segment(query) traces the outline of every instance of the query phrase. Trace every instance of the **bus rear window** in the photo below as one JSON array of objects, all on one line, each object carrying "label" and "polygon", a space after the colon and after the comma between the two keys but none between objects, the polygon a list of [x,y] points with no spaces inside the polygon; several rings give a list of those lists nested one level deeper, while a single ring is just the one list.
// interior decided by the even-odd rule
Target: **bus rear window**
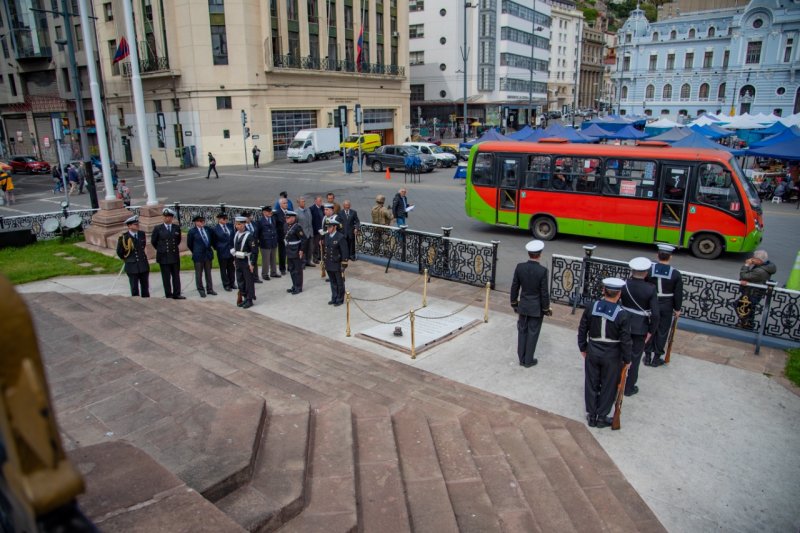
[{"label": "bus rear window", "polygon": [[478,186],[494,186],[493,171],[494,154],[488,153],[479,153],[475,155],[472,172],[472,184]]},{"label": "bus rear window", "polygon": [[603,186],[603,194],[642,198],[656,198],[656,163],[652,161],[631,160],[623,159],[607,159],[605,164]]}]

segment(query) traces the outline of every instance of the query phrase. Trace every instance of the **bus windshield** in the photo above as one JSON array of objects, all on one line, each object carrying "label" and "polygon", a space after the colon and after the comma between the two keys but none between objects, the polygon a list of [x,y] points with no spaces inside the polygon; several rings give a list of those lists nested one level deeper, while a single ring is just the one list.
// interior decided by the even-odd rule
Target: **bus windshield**
[{"label": "bus windshield", "polygon": [[742,170],[736,157],[732,156],[730,162],[731,165],[737,175],[738,179],[742,184],[749,202],[753,209],[761,213],[761,202],[756,189],[752,182],[747,178]]}]

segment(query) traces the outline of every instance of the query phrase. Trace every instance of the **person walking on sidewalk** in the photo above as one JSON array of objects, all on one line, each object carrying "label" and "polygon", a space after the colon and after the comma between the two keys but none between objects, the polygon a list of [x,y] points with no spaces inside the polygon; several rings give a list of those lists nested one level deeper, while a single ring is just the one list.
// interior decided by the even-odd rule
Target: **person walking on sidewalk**
[{"label": "person walking on sidewalk", "polygon": [[151,236],[151,244],[156,250],[156,261],[160,266],[163,285],[166,298],[172,298],[178,300],[187,299],[181,293],[180,266],[180,253],[179,248],[182,238],[181,231],[179,225],[173,223],[175,212],[169,208],[165,208],[162,213],[164,223],[155,227]]},{"label": "person walking on sidewalk", "polygon": [[151,155],[151,166],[152,170],[159,178],[161,177],[161,173],[157,170],[157,166],[155,161],[153,157]]},{"label": "person walking on sidewalk", "polygon": [[588,426],[602,428],[611,426],[612,420],[608,417],[614,402],[623,364],[630,364],[632,343],[630,332],[629,314],[618,304],[625,282],[617,278],[604,278],[603,283],[603,299],[595,301],[584,309],[578,331],[578,346],[584,361],[585,381],[584,388],[585,404]]},{"label": "person walking on sidewalk", "polygon": [[208,152],[208,161],[209,163],[207,175],[206,179],[210,179],[210,175],[213,170],[215,175],[215,179],[219,179],[219,175],[216,168],[216,160],[211,152]]},{"label": "person walking on sidewalk", "polygon": [[517,327],[518,331],[517,353],[520,365],[529,368],[536,365],[538,361],[535,357],[535,352],[544,316],[551,314],[547,280],[548,276],[548,269],[539,263],[544,244],[541,240],[532,240],[525,247],[528,254],[528,261],[518,264],[515,269],[510,294],[511,306],[518,315]]},{"label": "person walking on sidewalk", "polygon": [[146,234],[139,229],[139,218],[134,215],[125,220],[127,231],[118,238],[116,253],[124,262],[124,267],[129,280],[131,296],[140,296],[144,298],[149,298],[149,274],[150,270],[146,250]]},{"label": "person walking on sidewalk", "polygon": [[[201,215],[195,215],[191,221],[196,225],[187,233],[187,247],[191,251],[195,269],[195,275],[196,287],[202,299],[207,295],[218,295],[213,289],[212,270],[214,239],[214,235],[205,228],[205,218]],[[205,288],[203,284],[203,275],[205,278]]]},{"label": "person walking on sidewalk", "polygon": [[260,154],[261,152],[257,145],[253,145],[252,152],[254,164],[254,168],[260,168],[259,165]]}]

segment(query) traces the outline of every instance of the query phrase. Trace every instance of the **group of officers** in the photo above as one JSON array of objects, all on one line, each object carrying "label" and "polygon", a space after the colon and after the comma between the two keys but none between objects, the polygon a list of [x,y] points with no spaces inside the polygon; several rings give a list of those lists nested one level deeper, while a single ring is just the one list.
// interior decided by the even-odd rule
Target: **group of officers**
[{"label": "group of officers", "polygon": [[[245,309],[252,307],[256,298],[255,284],[263,282],[258,279],[258,257],[261,250],[264,263],[263,280],[278,276],[274,255],[279,255],[283,272],[288,270],[293,284],[286,291],[295,296],[303,291],[303,270],[306,265],[317,265],[307,254],[315,247],[307,246],[315,239],[331,288],[331,299],[328,304],[338,306],[344,302],[345,292],[344,272],[352,255],[348,241],[341,231],[342,223],[334,211],[335,205],[323,204],[324,215],[318,235],[311,235],[298,223],[296,211],[281,208],[281,217],[285,225],[280,237],[282,246],[277,247],[277,232],[265,231],[275,225],[270,206],[264,206],[262,219],[253,223],[251,212],[244,212],[230,223],[228,213],[222,212],[217,215],[217,225],[207,229],[203,215],[193,216],[193,227],[188,231],[186,244],[192,255],[197,289],[200,296],[215,295],[212,278],[212,262],[216,251],[224,291],[231,291],[236,287],[240,295],[237,305]],[[175,299],[186,299],[181,293],[180,260],[181,228],[173,222],[176,214],[171,208],[162,211],[163,223],[156,226],[151,233],[150,241],[156,251],[156,261],[160,267],[165,297]],[[132,296],[149,297],[149,265],[146,253],[147,235],[139,229],[139,216],[132,216],[125,221],[128,230],[118,237],[116,253],[124,262]],[[261,240],[269,239],[272,234],[275,242],[261,244]]]},{"label": "group of officers", "polygon": [[[675,247],[659,243],[656,263],[645,257],[634,258],[629,263],[631,274],[629,279],[603,278],[603,296],[586,307],[582,315],[578,331],[578,348],[584,359],[585,382],[584,391],[587,422],[590,427],[606,428],[612,425],[609,415],[614,404],[624,365],[629,365],[623,393],[626,397],[639,393],[637,384],[640,364],[643,359],[646,366],[657,367],[664,365],[668,340],[681,311],[683,290],[680,272],[669,264]],[[511,306],[518,315],[518,363],[528,369],[538,363],[534,356],[543,318],[551,314],[547,278],[547,268],[538,263],[545,244],[537,239],[526,244],[529,261],[518,264],[513,277],[511,292]]]}]

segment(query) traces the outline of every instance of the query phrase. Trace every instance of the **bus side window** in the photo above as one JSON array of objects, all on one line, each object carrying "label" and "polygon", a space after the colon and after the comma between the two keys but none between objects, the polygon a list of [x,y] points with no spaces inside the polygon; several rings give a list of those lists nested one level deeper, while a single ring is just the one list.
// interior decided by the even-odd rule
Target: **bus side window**
[{"label": "bus side window", "polygon": [[603,194],[642,198],[654,198],[656,189],[655,174],[656,163],[652,161],[631,160],[623,159],[606,159],[603,183]]},{"label": "bus side window", "polygon": [[494,186],[493,171],[493,167],[494,155],[490,153],[478,153],[475,158],[472,171],[472,181],[473,185],[484,186]]},{"label": "bus side window", "polygon": [[507,159],[503,161],[503,171],[500,186],[504,188],[509,188],[516,189],[518,184],[517,179],[517,170],[518,164],[516,159]]},{"label": "bus side window", "polygon": [[719,164],[706,163],[700,165],[699,168],[695,197],[696,201],[732,212],[736,213],[741,211],[742,207],[736,187],[730,172]]},{"label": "bus side window", "polygon": [[528,156],[528,164],[525,177],[525,188],[532,189],[547,189],[550,176],[550,156]]},{"label": "bus side window", "polygon": [[568,179],[570,183],[570,188],[578,192],[595,193],[599,192],[598,170],[600,165],[600,160],[595,158],[584,158],[577,157],[569,159],[569,164],[565,168],[569,173]]}]

